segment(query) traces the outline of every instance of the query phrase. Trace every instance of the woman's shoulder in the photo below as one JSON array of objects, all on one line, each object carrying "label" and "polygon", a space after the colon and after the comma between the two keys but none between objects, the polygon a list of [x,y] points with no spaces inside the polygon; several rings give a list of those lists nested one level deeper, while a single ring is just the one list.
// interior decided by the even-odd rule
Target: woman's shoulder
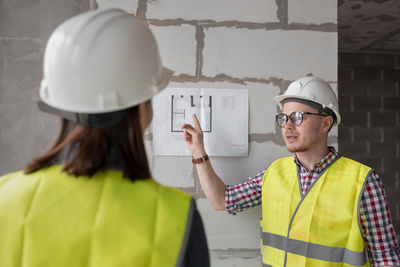
[{"label": "woman's shoulder", "polygon": [[145,180],[153,186],[162,194],[170,196],[174,196],[177,198],[186,199],[184,200],[190,201],[192,198],[189,194],[177,188],[170,186],[164,185],[158,182],[151,178],[147,179],[149,180]]}]

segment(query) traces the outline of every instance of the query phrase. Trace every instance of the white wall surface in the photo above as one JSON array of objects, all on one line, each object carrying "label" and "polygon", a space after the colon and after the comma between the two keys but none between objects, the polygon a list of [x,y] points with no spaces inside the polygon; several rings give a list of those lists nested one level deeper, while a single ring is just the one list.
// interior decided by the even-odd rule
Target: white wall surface
[{"label": "white wall surface", "polygon": [[202,20],[225,21],[239,21],[265,23],[270,22],[279,22],[277,15],[277,6],[274,1],[256,0],[249,1],[237,0],[204,0],[200,1],[196,0],[174,0],[164,1],[153,1],[148,7],[146,15],[150,19],[160,19],[160,20],[181,18],[185,20]]},{"label": "white wall surface", "polygon": [[27,1],[1,0],[0,7],[0,112],[0,175],[22,169],[34,158],[40,155],[49,144],[54,141],[59,129],[59,121],[57,117],[39,111],[35,100],[38,100],[38,90],[42,76],[42,64],[45,45],[52,31],[61,23],[68,18],[88,10],[92,7],[89,0],[75,0],[71,1],[59,0],[48,1],[44,0]]},{"label": "white wall surface", "polygon": [[[337,84],[337,1],[333,0],[201,0],[155,0],[151,1],[139,0],[97,0],[98,8],[119,7],[147,21],[159,44],[162,59],[165,66],[175,71],[171,87],[247,88],[249,92],[249,156],[244,158],[212,157],[211,161],[217,173],[226,184],[234,184],[254,175],[279,157],[290,155],[284,145],[279,129],[276,128],[274,118],[278,110],[272,98],[283,92],[291,81],[306,75],[319,76],[329,81],[335,89]],[[259,220],[262,208],[258,207],[234,216],[213,210],[201,190],[195,168],[191,165],[191,157],[157,157],[149,155],[154,178],[161,183],[180,188],[194,196],[205,225],[210,251],[212,266],[217,267],[248,266],[260,266],[259,241]],[[329,141],[336,146],[337,140],[337,130],[333,129]],[[146,142],[147,148],[151,152],[151,134]]]}]

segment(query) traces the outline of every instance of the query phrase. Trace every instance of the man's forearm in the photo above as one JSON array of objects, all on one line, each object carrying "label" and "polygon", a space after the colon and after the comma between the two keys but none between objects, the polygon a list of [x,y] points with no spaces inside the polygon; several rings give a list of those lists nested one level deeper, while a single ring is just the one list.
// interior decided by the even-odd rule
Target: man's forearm
[{"label": "man's forearm", "polygon": [[225,203],[225,185],[223,181],[217,176],[212,167],[210,161],[205,162],[200,164],[196,164],[196,166],[202,188],[207,198],[210,202],[212,206],[215,210],[226,210]]},{"label": "man's forearm", "polygon": [[[210,161],[206,161],[195,165],[196,166],[202,188],[207,198],[210,202],[212,206],[215,210],[225,210],[225,185],[219,177],[215,173],[211,165]],[[205,156],[206,152],[204,146],[203,137],[203,133],[201,129],[200,124],[195,113],[191,116],[193,117],[194,127],[189,124],[184,124],[182,128],[184,132],[183,138],[188,145],[189,150],[194,158],[200,158]]]}]

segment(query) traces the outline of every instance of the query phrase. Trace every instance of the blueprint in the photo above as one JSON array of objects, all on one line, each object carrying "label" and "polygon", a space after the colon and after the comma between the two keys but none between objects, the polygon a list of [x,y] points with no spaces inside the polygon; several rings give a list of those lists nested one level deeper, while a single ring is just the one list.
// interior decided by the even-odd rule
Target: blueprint
[{"label": "blueprint", "polygon": [[201,125],[203,132],[212,132],[212,96],[208,95],[185,95],[179,94],[177,95],[171,95],[171,132],[182,132],[181,126],[187,123],[192,123],[192,114],[199,114],[198,118],[201,123]]},{"label": "blueprint", "polygon": [[211,156],[248,156],[248,91],[244,89],[223,89],[201,88],[167,88],[153,98],[153,110],[154,116],[152,125],[153,139],[153,154],[156,155],[168,156],[191,155],[183,138],[182,124],[190,124],[194,126],[192,115],[196,114],[204,135],[204,141],[206,152]]}]

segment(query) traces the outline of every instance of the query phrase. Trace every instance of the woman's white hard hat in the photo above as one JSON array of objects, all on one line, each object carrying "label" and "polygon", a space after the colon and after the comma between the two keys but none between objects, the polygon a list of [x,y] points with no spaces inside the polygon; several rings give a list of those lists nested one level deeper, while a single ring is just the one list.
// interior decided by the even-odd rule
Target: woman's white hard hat
[{"label": "woman's white hard hat", "polygon": [[85,12],[67,20],[55,29],[47,43],[44,58],[44,76],[41,84],[40,93],[41,100],[49,106],[57,110],[80,114],[93,114],[114,112],[124,110],[146,101],[166,87],[173,72],[162,66],[158,48],[154,36],[145,23],[134,16],[121,10],[110,9]]},{"label": "woman's white hard hat", "polygon": [[328,83],[322,79],[317,77],[303,77],[291,83],[283,95],[276,96],[274,99],[278,106],[282,109],[284,100],[289,99],[300,99],[313,102],[321,105],[323,109],[328,108],[333,111],[336,117],[336,125],[340,125],[341,118],[339,112],[338,102],[336,94]]}]

